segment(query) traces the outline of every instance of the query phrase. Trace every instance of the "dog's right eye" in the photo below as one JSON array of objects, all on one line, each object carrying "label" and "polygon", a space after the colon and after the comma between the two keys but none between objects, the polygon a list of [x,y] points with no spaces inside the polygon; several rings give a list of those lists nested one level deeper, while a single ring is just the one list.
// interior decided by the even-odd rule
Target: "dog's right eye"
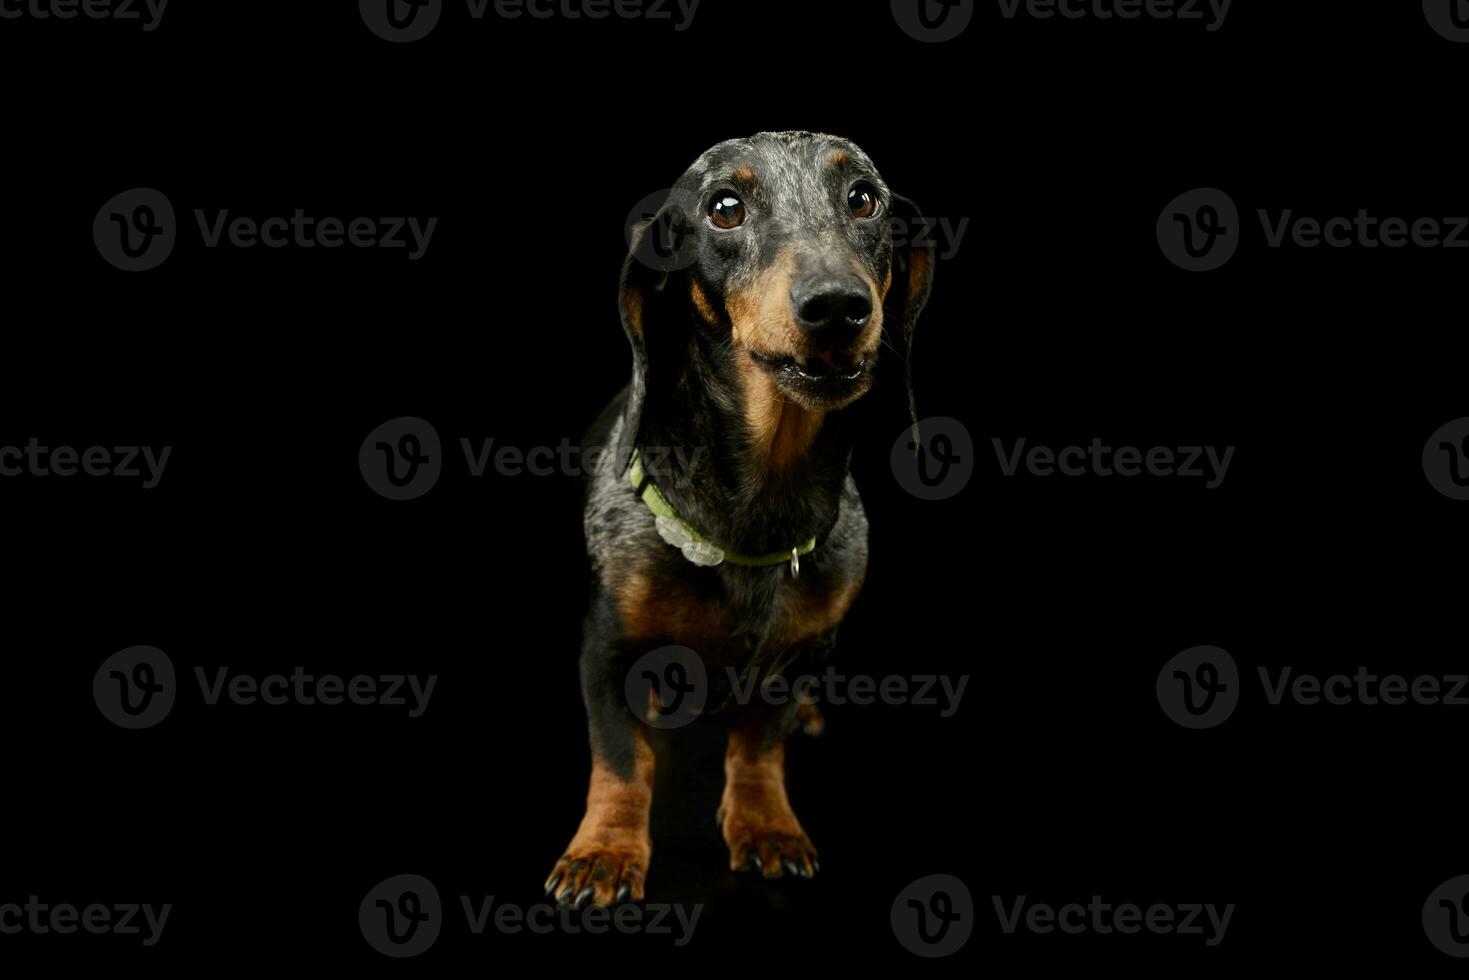
[{"label": "dog's right eye", "polygon": [[725,192],[715,196],[710,205],[709,212],[710,219],[715,226],[721,229],[728,230],[738,227],[746,221],[746,209],[744,203],[732,193]]}]

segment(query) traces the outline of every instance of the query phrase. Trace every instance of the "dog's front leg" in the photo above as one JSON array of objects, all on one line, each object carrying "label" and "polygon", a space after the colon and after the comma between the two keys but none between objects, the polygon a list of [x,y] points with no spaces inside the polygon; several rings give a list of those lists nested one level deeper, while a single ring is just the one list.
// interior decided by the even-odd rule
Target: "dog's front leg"
[{"label": "dog's front leg", "polygon": [[649,820],[653,793],[654,755],[642,724],[633,716],[623,698],[622,685],[611,659],[589,649],[582,656],[582,684],[590,728],[593,765],[586,811],[579,828],[546,882],[546,892],[560,903],[580,907],[590,904],[608,906],[624,901],[642,901],[651,851]]},{"label": "dog's front leg", "polygon": [[785,786],[784,743],[797,721],[799,705],[794,700],[784,705],[747,708],[729,734],[725,758],[726,782],[718,817],[729,850],[731,870],[756,869],[769,879],[791,874],[810,879],[819,869],[816,849],[803,830],[789,802]]}]

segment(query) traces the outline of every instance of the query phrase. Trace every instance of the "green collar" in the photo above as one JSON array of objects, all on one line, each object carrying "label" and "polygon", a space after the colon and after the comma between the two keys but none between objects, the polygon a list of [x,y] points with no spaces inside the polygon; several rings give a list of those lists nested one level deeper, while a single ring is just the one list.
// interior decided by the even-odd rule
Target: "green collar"
[{"label": "green collar", "polygon": [[645,472],[639,451],[634,450],[629,476],[630,483],[650,511],[654,514],[658,532],[665,542],[680,549],[686,559],[699,566],[716,566],[726,562],[735,565],[757,567],[773,566],[789,562],[793,576],[799,574],[800,556],[810,554],[816,547],[815,536],[788,550],[760,556],[746,556],[724,551],[680,518],[676,511]]}]

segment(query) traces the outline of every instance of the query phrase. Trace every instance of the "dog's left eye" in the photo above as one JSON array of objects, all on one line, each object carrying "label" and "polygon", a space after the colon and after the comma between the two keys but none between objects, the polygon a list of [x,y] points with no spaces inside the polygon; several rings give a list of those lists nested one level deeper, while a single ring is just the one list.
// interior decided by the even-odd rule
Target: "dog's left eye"
[{"label": "dog's left eye", "polygon": [[734,194],[726,192],[715,196],[710,204],[709,217],[716,227],[726,230],[735,228],[743,224],[746,219],[746,209],[744,203]]},{"label": "dog's left eye", "polygon": [[876,214],[879,204],[877,192],[869,184],[859,183],[849,191],[848,203],[854,217],[861,219],[871,218]]}]

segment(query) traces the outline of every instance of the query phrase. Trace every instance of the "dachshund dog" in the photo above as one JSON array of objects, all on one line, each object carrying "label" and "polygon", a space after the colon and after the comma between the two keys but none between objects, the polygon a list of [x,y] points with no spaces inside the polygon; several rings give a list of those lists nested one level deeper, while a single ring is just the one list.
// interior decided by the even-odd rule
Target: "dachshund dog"
[{"label": "dachshund dog", "polygon": [[705,152],[680,178],[656,216],[636,228],[621,280],[620,317],[634,354],[633,378],[586,435],[590,471],[583,525],[595,578],[580,660],[582,693],[589,721],[593,765],[585,817],[544,886],[559,903],[579,907],[642,900],[651,852],[649,827],[654,761],[641,709],[626,696],[628,671],[639,657],[672,644],[695,651],[708,670],[707,714],[727,720],[726,782],[718,815],[733,869],[811,878],[819,868],[815,849],[788,803],[784,777],[784,739],[796,726],[801,704],[734,696],[748,677],[762,681],[827,659],[839,624],[864,583],[868,524],[848,466],[860,400],[874,386],[881,347],[898,356],[909,415],[917,426],[909,366],[914,327],[931,289],[933,249],[895,242],[894,226],[918,217],[913,203],[891,192],[866,154],[849,140],[805,132],[782,132],[724,142]]}]

